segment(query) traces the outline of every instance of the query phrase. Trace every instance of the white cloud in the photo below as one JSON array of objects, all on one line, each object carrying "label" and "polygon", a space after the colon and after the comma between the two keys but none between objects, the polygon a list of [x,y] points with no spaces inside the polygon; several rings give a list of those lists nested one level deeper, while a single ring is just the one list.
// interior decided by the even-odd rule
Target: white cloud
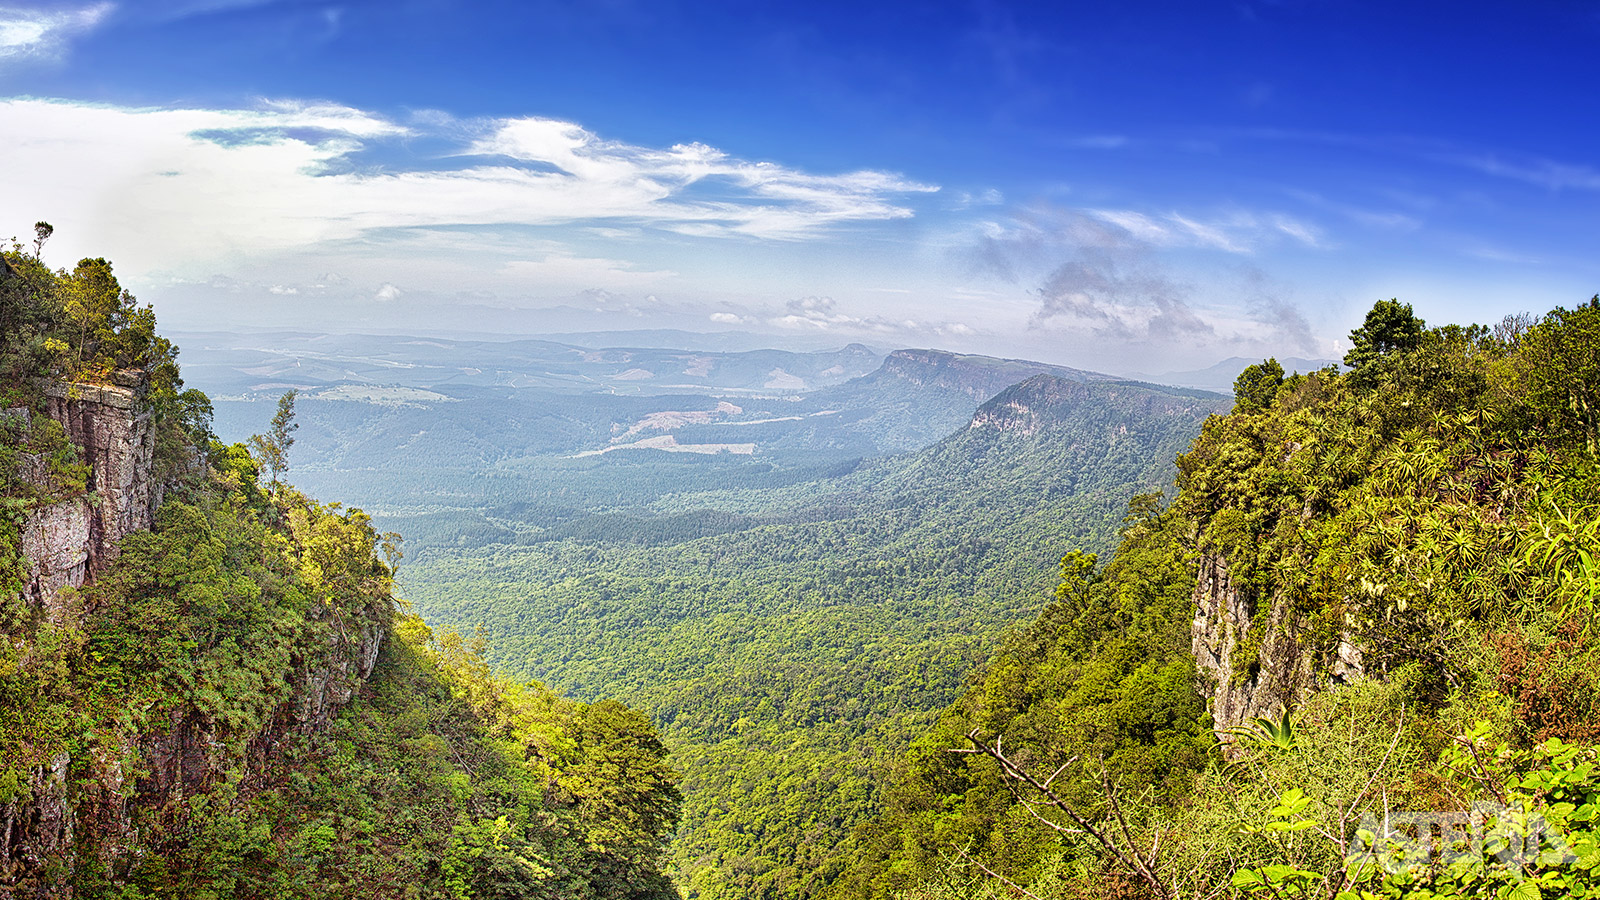
[{"label": "white cloud", "polygon": [[388,302],[398,299],[403,293],[399,288],[390,283],[385,283],[374,293],[374,299],[381,301]]},{"label": "white cloud", "polygon": [[[523,171],[528,183],[549,191],[556,200],[585,202],[583,218],[631,218],[653,220],[689,235],[743,234],[757,237],[795,239],[837,222],[906,218],[913,211],[889,201],[892,196],[938,190],[889,173],[863,171],[827,176],[814,175],[767,162],[745,162],[699,142],[657,149],[604,140],[576,124],[539,117],[503,121],[490,135],[474,143],[469,154],[505,157],[543,167],[539,171]],[[725,196],[730,186],[737,199],[695,199],[691,189],[705,182],[714,182]]]},{"label": "white cloud", "polygon": [[42,10],[0,6],[0,61],[21,57],[56,58],[60,56],[68,40],[97,26],[113,11],[114,5],[108,1],[72,10]]},{"label": "white cloud", "polygon": [[[920,320],[915,318],[878,315],[854,315],[843,311],[834,298],[812,296],[787,301],[781,313],[769,311],[764,318],[768,325],[784,330],[856,334],[894,338],[968,336],[978,334],[976,330],[961,322]],[[748,322],[758,317],[735,317]]]},{"label": "white cloud", "polygon": [[[1238,212],[1210,218],[1179,213],[1149,214],[1133,210],[1041,210],[977,234],[972,260],[978,268],[1013,284],[1038,284],[1029,293],[1035,304],[1028,325],[1039,333],[1056,335],[1096,364],[1126,367],[1107,348],[1128,352],[1193,355],[1201,351],[1254,353],[1257,347],[1301,349],[1315,345],[1305,315],[1289,288],[1251,266],[1237,271],[1236,257],[1268,244],[1287,240],[1323,247],[1319,231],[1295,218],[1273,213]],[[1225,272],[1244,272],[1243,284],[1219,285],[1215,265],[1227,259]],[[1198,264],[1193,249],[1222,251]]]},{"label": "white cloud", "polygon": [[1315,229],[1305,223],[1280,214],[1270,217],[1270,221],[1273,227],[1305,246],[1316,247],[1321,244],[1321,238]]},{"label": "white cloud", "polygon": [[156,17],[174,20],[197,16],[252,8],[271,5],[275,0],[158,0],[151,5],[151,11]]},{"label": "white cloud", "polygon": [[[393,230],[582,225],[612,229],[655,228],[693,236],[796,240],[820,237],[839,224],[900,219],[914,214],[901,198],[937,189],[893,174],[868,171],[819,176],[776,164],[741,160],[699,143],[652,148],[601,139],[578,125],[543,118],[482,122],[471,139],[462,124],[412,116],[405,125],[363,110],[323,103],[268,101],[253,109],[148,109],[32,99],[0,100],[7,138],[0,146],[0,171],[29,173],[8,189],[7,206],[56,224],[61,248],[91,250],[135,270],[209,271],[262,254],[323,251],[340,242],[370,242]],[[417,136],[460,141],[458,157],[441,166],[417,157],[383,168],[364,166],[364,150],[403,154]]]},{"label": "white cloud", "polygon": [[994,188],[988,188],[975,194],[967,191],[959,191],[952,196],[952,204],[955,209],[963,210],[976,206],[999,206],[1004,202],[1005,198],[1002,192]]},{"label": "white cloud", "polygon": [[619,289],[650,284],[674,277],[676,273],[668,270],[648,271],[640,270],[627,261],[613,259],[580,257],[558,249],[536,260],[519,259],[508,262],[502,267],[503,273],[518,281],[542,284],[555,284]]}]

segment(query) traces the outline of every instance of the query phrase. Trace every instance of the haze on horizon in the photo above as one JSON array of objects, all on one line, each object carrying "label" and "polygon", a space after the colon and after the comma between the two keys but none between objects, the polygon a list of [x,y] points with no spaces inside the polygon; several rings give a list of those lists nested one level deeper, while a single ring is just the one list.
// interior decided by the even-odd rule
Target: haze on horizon
[{"label": "haze on horizon", "polygon": [[1119,372],[1198,368],[1230,355],[1332,357],[1373,300],[1398,296],[1431,322],[1496,321],[1505,313],[1579,303],[1600,289],[1592,54],[1600,19],[1596,3],[1489,4],[1256,2],[1204,6],[1148,2],[1043,11],[1027,4],[931,3],[915,8],[813,2],[782,11],[724,2],[491,3],[156,0],[67,4],[0,1],[1,235],[24,237],[38,218],[57,227],[44,255],[54,266],[103,255],[170,330],[276,327],[497,334],[668,328],[765,334],[776,345],[934,346]]}]

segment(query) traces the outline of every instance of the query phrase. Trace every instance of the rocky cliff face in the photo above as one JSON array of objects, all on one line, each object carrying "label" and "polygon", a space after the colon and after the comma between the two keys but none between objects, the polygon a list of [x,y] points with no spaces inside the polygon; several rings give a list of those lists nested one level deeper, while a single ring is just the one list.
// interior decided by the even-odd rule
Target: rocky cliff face
[{"label": "rocky cliff face", "polygon": [[[111,744],[101,742],[74,753],[62,752],[27,773],[26,792],[0,806],[0,899],[69,900],[75,896],[70,884],[74,870],[88,863],[110,868],[125,857],[153,852],[143,832],[154,823],[169,831],[181,830],[186,800],[209,792],[229,770],[229,758],[234,752],[216,723],[190,709],[176,711],[158,726]],[[297,736],[323,731],[372,673],[386,632],[380,625],[368,622],[349,635],[338,635],[298,658],[288,684],[288,699],[277,708],[268,723],[247,741],[241,784],[241,800],[274,783],[274,764],[281,745]]]},{"label": "rocky cliff face", "polygon": [[[42,385],[49,417],[60,423],[90,469],[86,493],[28,509],[21,525],[21,549],[28,575],[21,592],[27,605],[42,612],[42,622],[54,627],[79,626],[68,590],[82,587],[115,559],[120,540],[130,532],[150,527],[158,492],[150,481],[153,441],[150,415],[138,407],[146,383],[140,372],[119,372],[116,385],[96,385],[49,382]],[[26,790],[0,807],[0,895],[63,896],[61,886],[43,876],[69,858],[75,841],[77,811],[71,798],[72,755],[64,750],[27,773]],[[124,785],[122,755],[97,747],[104,779],[102,793],[120,794]],[[20,476],[36,488],[47,488],[50,476],[42,459],[25,459]],[[26,420],[32,415],[24,408],[7,413]]]},{"label": "rocky cliff face", "polygon": [[66,613],[60,602],[62,589],[81,587],[89,578],[105,569],[115,558],[120,540],[129,533],[149,528],[163,491],[150,475],[154,441],[149,412],[139,409],[146,383],[140,372],[120,371],[115,385],[68,384],[54,381],[44,384],[49,416],[61,424],[91,470],[87,494],[31,509],[23,523],[22,541],[31,576],[24,592],[32,604],[45,608],[48,619],[60,625]]},{"label": "rocky cliff face", "polygon": [[[25,783],[0,805],[0,898],[70,898],[72,871],[89,862],[106,868],[130,854],[150,853],[140,824],[185,815],[185,800],[210,790],[230,767],[238,773],[238,738],[189,705],[181,705],[155,726],[114,738],[105,734],[25,770]],[[150,528],[165,490],[152,474],[153,435],[151,417],[141,406],[144,382],[139,373],[122,372],[114,385],[45,384],[48,415],[62,425],[90,468],[86,494],[30,509],[22,524],[21,547],[29,574],[22,591],[24,601],[38,612],[39,628],[80,628],[88,622],[71,589],[83,587],[111,566],[126,535]],[[388,628],[385,616],[352,620],[324,607],[310,612],[325,640],[300,647],[290,667],[278,706],[245,744],[242,785],[262,784],[283,741],[324,729],[372,672]],[[18,645],[30,647],[42,631],[34,631]]]},{"label": "rocky cliff face", "polygon": [[1254,610],[1232,582],[1226,561],[1217,553],[1208,553],[1202,557],[1194,597],[1192,648],[1201,681],[1201,694],[1208,698],[1216,733],[1225,746],[1231,739],[1226,730],[1248,724],[1255,716],[1275,718],[1293,707],[1308,693],[1364,676],[1361,650],[1342,637],[1334,647],[1317,646],[1308,638],[1289,605],[1275,596],[1261,622],[1254,624]]},{"label": "rocky cliff face", "polygon": [[1060,406],[1085,400],[1090,392],[1087,386],[1046,375],[1038,375],[1005,390],[981,407],[974,415],[969,429],[992,429],[1033,436],[1043,424],[1060,418]]}]

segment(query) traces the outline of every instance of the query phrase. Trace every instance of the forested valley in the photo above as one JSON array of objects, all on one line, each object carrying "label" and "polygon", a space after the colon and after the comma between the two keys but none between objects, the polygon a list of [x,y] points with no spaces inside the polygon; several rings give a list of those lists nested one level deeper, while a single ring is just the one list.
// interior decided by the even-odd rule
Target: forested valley
[{"label": "forested valley", "polygon": [[858,346],[817,353],[597,347],[551,340],[468,346],[421,339],[287,335],[192,336],[184,370],[213,396],[185,387],[173,346],[98,258],[53,272],[38,243],[6,250],[0,297],[4,320],[0,652],[0,884],[19,897],[309,896],[811,898],[1600,897],[1600,679],[1593,625],[1600,570],[1600,299],[1494,324],[1429,326],[1398,300],[1373,306],[1343,363],[1291,374],[1270,358],[1240,372],[1232,398],[1026,361]]}]

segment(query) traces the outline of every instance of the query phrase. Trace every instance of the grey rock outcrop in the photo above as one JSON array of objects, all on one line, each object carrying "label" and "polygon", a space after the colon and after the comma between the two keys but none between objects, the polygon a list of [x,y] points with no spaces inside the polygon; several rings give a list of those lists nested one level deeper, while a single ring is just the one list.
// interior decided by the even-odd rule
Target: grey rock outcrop
[{"label": "grey rock outcrop", "polygon": [[1194,616],[1191,635],[1202,695],[1207,698],[1218,738],[1227,746],[1231,739],[1227,730],[1246,725],[1256,717],[1275,718],[1298,704],[1308,693],[1363,678],[1365,673],[1360,649],[1343,635],[1332,647],[1315,645],[1297,615],[1283,599],[1274,595],[1264,617],[1257,623],[1250,603],[1233,583],[1226,561],[1216,552],[1202,555],[1194,597]]},{"label": "grey rock outcrop", "polygon": [[[122,538],[132,532],[149,528],[163,492],[151,474],[154,438],[149,411],[141,409],[141,399],[147,385],[142,372],[118,371],[118,385],[96,385],[50,381],[42,383],[50,418],[60,423],[90,469],[86,494],[31,509],[22,525],[22,544],[31,575],[23,593],[34,605],[44,607],[48,618],[59,623],[67,612],[60,601],[61,589],[79,587],[114,561]],[[26,480],[41,484],[46,476],[43,464],[33,460],[21,473]]]},{"label": "grey rock outcrop", "polygon": [[88,578],[93,529],[91,523],[94,511],[92,500],[82,496],[31,510],[24,521],[21,540],[24,557],[29,561],[29,580],[23,592],[33,605],[43,607],[49,620],[60,625],[65,612],[61,600],[61,589],[81,587]]}]

